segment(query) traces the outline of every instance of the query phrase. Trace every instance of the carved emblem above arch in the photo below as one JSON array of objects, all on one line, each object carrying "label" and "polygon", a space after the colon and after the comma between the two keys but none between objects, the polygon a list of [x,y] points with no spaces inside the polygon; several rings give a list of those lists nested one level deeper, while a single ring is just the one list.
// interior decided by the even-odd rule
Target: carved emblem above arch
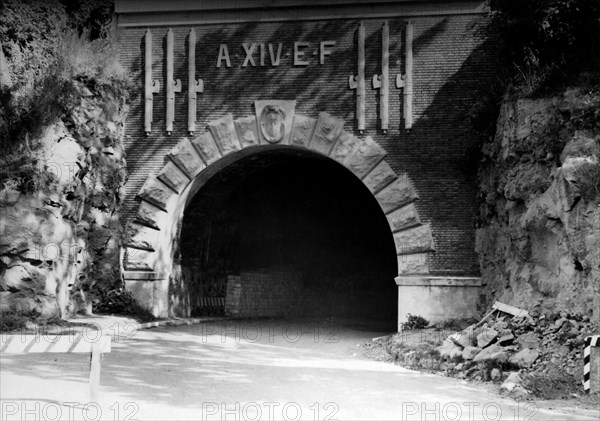
[{"label": "carved emblem above arch", "polygon": [[164,248],[165,232],[172,233],[182,213],[184,191],[202,172],[208,170],[226,156],[252,147],[258,152],[268,145],[274,144],[307,149],[328,157],[344,166],[362,181],[378,202],[388,221],[395,243],[398,260],[399,275],[429,274],[428,254],[435,249],[430,225],[422,223],[415,204],[419,196],[407,174],[397,174],[386,160],[386,151],[370,137],[361,139],[344,130],[344,121],[325,112],[321,112],[317,118],[295,113],[295,101],[255,101],[255,115],[235,119],[229,114],[208,123],[206,132],[192,138],[183,138],[166,156],[163,168],[155,177],[150,175],[138,193],[140,202],[135,220],[128,222],[124,270],[156,272],[164,270],[165,253],[160,251]]}]

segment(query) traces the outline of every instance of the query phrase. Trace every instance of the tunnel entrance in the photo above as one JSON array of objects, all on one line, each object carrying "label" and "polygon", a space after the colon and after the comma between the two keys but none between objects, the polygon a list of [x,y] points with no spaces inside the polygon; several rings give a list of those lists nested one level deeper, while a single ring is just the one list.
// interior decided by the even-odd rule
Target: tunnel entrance
[{"label": "tunnel entrance", "polygon": [[242,158],[222,169],[209,179],[188,204],[183,217],[180,243],[182,278],[188,290],[192,316],[228,314],[241,317],[282,316],[332,316],[355,317],[385,320],[395,323],[397,314],[397,290],[394,279],[398,272],[395,246],[387,220],[372,194],[355,175],[336,162],[310,151],[281,149],[264,151]]}]

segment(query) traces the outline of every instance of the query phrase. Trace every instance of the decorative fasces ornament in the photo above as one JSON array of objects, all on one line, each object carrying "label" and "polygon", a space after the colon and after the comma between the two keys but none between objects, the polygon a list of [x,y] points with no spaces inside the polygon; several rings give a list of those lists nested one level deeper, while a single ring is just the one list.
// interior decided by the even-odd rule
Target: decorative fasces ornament
[{"label": "decorative fasces ornament", "polygon": [[195,80],[195,74],[196,70],[195,59],[196,35],[193,27],[190,31],[188,39],[188,49],[189,47],[188,56],[188,131],[190,135],[194,135],[196,122],[197,93],[202,93],[204,88],[204,84],[202,79]]},{"label": "decorative fasces ornament", "polygon": [[295,107],[295,101],[256,101],[255,103],[257,120],[261,143],[264,144],[289,144],[289,140],[291,131]]},{"label": "decorative fasces ornament", "polygon": [[152,79],[152,36],[150,30],[147,30],[145,34],[145,106],[144,129],[147,137],[151,131],[151,126],[153,119],[153,94],[160,93],[160,83],[158,79]]},{"label": "decorative fasces ornament", "polygon": [[386,134],[389,126],[389,115],[388,111],[389,101],[389,27],[387,22],[383,22],[381,34],[382,40],[381,63],[381,75],[373,75],[372,82],[373,88],[380,90],[380,112],[381,128],[384,134]]},{"label": "decorative fasces ornament", "polygon": [[349,80],[349,89],[356,89],[356,114],[358,129],[361,135],[365,129],[365,31],[364,24],[360,22],[357,35],[358,49],[357,76],[350,75]]},{"label": "decorative fasces ornament", "polygon": [[179,79],[173,80],[173,31],[168,28],[167,35],[167,53],[166,66],[167,64],[166,73],[166,95],[167,99],[166,110],[166,129],[167,135],[171,135],[173,129],[175,98],[175,92],[181,92],[182,87]]},{"label": "decorative fasces ornament", "polygon": [[412,48],[414,32],[412,21],[408,21],[406,25],[405,65],[405,73],[403,76],[399,75],[396,76],[396,88],[403,88],[403,92],[404,100],[403,115],[405,123],[405,129],[407,132],[411,130],[413,122],[412,101],[413,103],[413,52]]}]

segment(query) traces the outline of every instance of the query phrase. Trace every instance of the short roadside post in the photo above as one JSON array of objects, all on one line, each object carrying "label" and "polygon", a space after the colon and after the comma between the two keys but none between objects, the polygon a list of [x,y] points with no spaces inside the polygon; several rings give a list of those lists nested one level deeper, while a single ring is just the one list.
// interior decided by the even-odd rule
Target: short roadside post
[{"label": "short roadside post", "polygon": [[84,335],[57,335],[51,336],[35,334],[24,334],[8,335],[2,334],[0,337],[0,354],[7,354],[50,353],[91,353],[90,362],[90,373],[89,377],[90,389],[89,402],[98,402],[100,371],[100,365],[102,354],[111,352],[111,336],[100,336],[97,340],[91,341]]},{"label": "short roadside post", "polygon": [[584,379],[583,384],[585,393],[596,393],[600,391],[600,335],[587,336],[585,340],[584,359]]}]

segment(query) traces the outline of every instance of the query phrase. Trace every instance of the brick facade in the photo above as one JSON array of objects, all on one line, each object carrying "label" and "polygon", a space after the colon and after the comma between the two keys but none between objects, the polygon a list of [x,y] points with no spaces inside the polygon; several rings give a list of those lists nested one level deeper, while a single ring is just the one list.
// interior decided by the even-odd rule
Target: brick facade
[{"label": "brick facade", "polygon": [[250,316],[261,317],[290,316],[298,313],[298,309],[292,304],[302,288],[302,282],[301,275],[297,273],[275,272],[270,271],[266,273],[254,272],[243,272],[238,276],[229,276],[227,282],[227,292],[225,304],[225,315],[244,317]]},{"label": "brick facade", "polygon": [[[255,11],[247,16],[262,16],[260,21],[190,24],[173,17],[173,24],[157,22],[157,14],[127,14],[137,19],[138,25],[120,16],[118,34],[121,63],[130,69],[137,88],[126,127],[126,146],[129,174],[123,211],[127,220],[135,216],[139,203],[136,195],[149,175],[156,175],[163,167],[166,154],[187,135],[187,37],[191,27],[196,34],[196,78],[204,80],[204,92],[197,95],[197,134],[203,133],[205,124],[230,113],[236,118],[254,114],[254,101],[267,99],[296,100],[296,112],[315,118],[323,111],[343,119],[345,130],[361,138],[368,134],[387,151],[386,161],[397,174],[408,173],[419,195],[416,206],[421,222],[430,225],[436,250],[429,258],[430,273],[441,275],[476,275],[479,269],[474,247],[475,181],[467,170],[466,153],[475,136],[469,124],[469,109],[493,77],[492,58],[488,43],[478,37],[476,27],[483,14],[473,12],[480,2],[465,2],[461,10],[449,7],[457,2],[412,4],[401,1],[397,13],[389,2],[388,16],[339,19],[328,18],[315,9],[314,18],[298,21],[268,20],[269,10]],[[409,133],[405,131],[402,116],[402,89],[395,89],[395,75],[404,73],[404,29],[409,18],[414,26],[414,73],[413,127]],[[371,87],[371,76],[381,73],[381,25],[388,21],[390,36],[390,91],[389,116],[390,128],[386,134],[381,132],[379,120],[379,92]],[[356,31],[360,21],[365,25],[366,79],[366,124],[364,136],[357,131],[355,93],[348,85],[348,77],[357,73]],[[149,27],[153,36],[153,79],[160,80],[161,90],[154,97],[152,131],[148,137],[144,132],[144,33]],[[182,80],[183,90],[175,95],[175,120],[172,134],[168,137],[165,130],[166,33],[171,27],[174,37],[174,78]],[[242,66],[245,60],[244,43],[265,44],[263,67],[259,45],[254,52],[255,65]],[[294,45],[297,41],[310,43],[304,49],[308,66],[294,66]],[[282,43],[280,63],[277,67],[270,64],[269,43],[276,49]],[[227,44],[231,67],[227,67],[224,60],[216,67],[221,44]],[[326,47],[331,52],[320,65],[321,41],[334,41],[335,45]]]},{"label": "brick facade", "polygon": [[[382,298],[377,291],[368,292],[363,290],[351,292],[348,288],[338,288],[335,292],[335,300],[330,290],[308,287],[302,274],[298,272],[291,272],[267,270],[248,272],[243,271],[238,275],[228,275],[227,280],[227,288],[224,306],[224,313],[229,316],[236,317],[291,317],[332,316],[365,317],[373,319],[375,315],[388,315],[382,307]],[[346,279],[349,284],[357,279]]]}]

